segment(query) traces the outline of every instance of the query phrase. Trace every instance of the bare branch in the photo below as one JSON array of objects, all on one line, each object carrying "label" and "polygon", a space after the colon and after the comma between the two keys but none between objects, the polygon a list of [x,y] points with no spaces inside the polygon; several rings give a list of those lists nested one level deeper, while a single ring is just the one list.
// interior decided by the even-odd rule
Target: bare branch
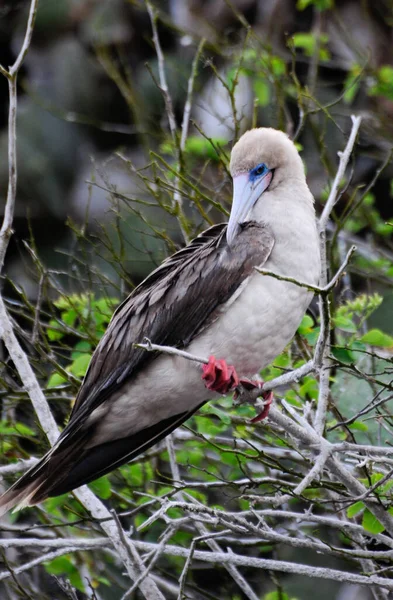
[{"label": "bare branch", "polygon": [[[326,579],[368,586],[371,585],[377,585],[393,591],[393,581],[376,575],[365,576],[343,571],[333,569],[309,566],[304,564],[291,562],[243,556],[233,553],[208,552],[195,550],[194,555],[195,559],[210,563],[214,562],[222,565],[231,564],[240,567],[248,567],[257,568],[269,571],[292,573],[309,577]],[[165,553],[169,555],[180,556],[187,558],[189,554],[189,550],[173,545],[165,546]],[[138,549],[143,549],[147,551],[157,547],[157,544],[136,541],[135,544]]]},{"label": "bare branch", "polygon": [[31,0],[27,26],[22,47],[15,62],[7,71],[4,67],[0,66],[0,72],[8,79],[9,93],[8,139],[8,186],[7,197],[2,226],[0,232],[0,274],[2,270],[9,241],[12,234],[12,226],[16,196],[17,180],[16,141],[17,90],[17,75],[27,53],[31,42],[38,4],[38,0]]},{"label": "bare branch", "polygon": [[134,347],[143,349],[149,352],[162,352],[167,354],[172,355],[180,356],[188,360],[204,364],[208,364],[208,360],[170,346],[161,345],[153,344],[149,338],[144,338],[143,343],[139,344],[134,344]]},{"label": "bare branch", "polygon": [[192,101],[195,79],[196,79],[198,63],[204,48],[206,41],[205,39],[202,39],[199,44],[192,65],[191,74],[188,81],[187,96],[184,108],[183,118],[181,130],[180,148],[181,152],[184,152],[186,144],[188,134],[188,130],[192,105]]},{"label": "bare branch", "polygon": [[[317,432],[322,434],[325,427],[328,406],[330,371],[330,342],[329,338],[330,318],[329,301],[321,295],[319,304],[320,308],[321,332],[324,336],[320,338],[321,342],[317,348],[319,352],[321,368],[319,386],[318,403],[314,421],[314,426]],[[328,272],[326,242],[326,229],[328,220],[338,198],[338,191],[354,146],[361,122],[361,116],[356,117],[352,116],[352,128],[350,136],[344,151],[339,153],[340,159],[339,166],[333,183],[332,188],[318,224],[320,239],[321,271],[321,287],[326,287],[328,279]]]},{"label": "bare branch", "polygon": [[338,199],[338,191],[351,155],[362,120],[362,116],[352,116],[352,126],[351,133],[344,151],[339,153],[339,159],[340,157],[339,165],[330,193],[319,221],[319,232],[325,232],[330,215]]},{"label": "bare branch", "polygon": [[153,39],[158,61],[158,65],[160,88],[164,99],[170,130],[174,142],[178,147],[177,134],[177,125],[171,97],[166,79],[165,68],[165,61],[158,34],[157,25],[157,13],[155,8],[151,4],[149,0],[145,1],[152,27]]},{"label": "bare branch", "polygon": [[[212,551],[220,552],[221,548],[212,537],[207,528],[201,523],[195,522],[195,528],[199,534],[199,538],[194,538],[194,539],[190,547],[190,553],[179,580],[180,588],[179,595],[179,599],[185,584],[187,571],[191,563],[194,548],[196,539],[204,539]],[[248,583],[235,566],[231,565],[225,567],[244,594],[250,600],[258,600],[258,597]],[[172,474],[175,481],[180,482],[180,472],[176,460],[176,456],[174,450],[172,436],[167,437],[167,447],[169,455]],[[184,495],[179,491],[176,496],[182,503],[184,500]]]}]

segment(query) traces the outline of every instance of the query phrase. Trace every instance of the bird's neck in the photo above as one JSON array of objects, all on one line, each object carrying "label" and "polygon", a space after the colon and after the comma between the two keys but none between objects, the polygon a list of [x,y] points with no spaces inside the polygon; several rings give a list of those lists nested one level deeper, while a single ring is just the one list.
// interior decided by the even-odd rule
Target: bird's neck
[{"label": "bird's neck", "polygon": [[[313,199],[306,183],[298,180],[297,185],[283,185],[271,191],[265,192],[254,208],[252,218],[258,222],[267,224],[273,233],[275,244],[269,260],[269,269],[285,276],[293,276],[296,272],[296,278],[316,285],[319,278],[319,240],[317,231]],[[310,252],[315,257],[310,260]],[[305,265],[304,270],[301,265]]]}]

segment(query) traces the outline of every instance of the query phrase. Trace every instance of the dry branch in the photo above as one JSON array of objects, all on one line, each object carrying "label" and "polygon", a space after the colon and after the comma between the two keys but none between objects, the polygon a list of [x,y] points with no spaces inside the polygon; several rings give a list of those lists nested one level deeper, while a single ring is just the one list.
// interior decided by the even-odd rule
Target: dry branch
[{"label": "dry branch", "polygon": [[[318,224],[320,239],[321,271],[320,285],[323,287],[327,285],[328,277],[327,248],[326,245],[326,229],[328,220],[334,207],[338,200],[338,193],[340,184],[342,181],[354,146],[361,122],[361,116],[356,117],[352,116],[352,129],[346,146],[344,151],[339,153],[339,166],[333,183],[332,188]],[[321,357],[321,368],[319,372],[319,388],[318,403],[314,422],[315,428],[318,433],[323,434],[328,410],[328,400],[330,387],[329,383],[330,375],[330,346],[329,333],[330,321],[329,302],[327,298],[320,296],[320,310],[321,332],[324,328],[326,332]]]},{"label": "dry branch", "polygon": [[[2,67],[0,71],[9,80],[9,107],[8,138],[9,184],[3,222],[0,232],[0,273],[3,266],[9,240],[11,236],[16,195],[17,177],[16,132],[17,100],[17,78],[18,72],[28,51],[32,36],[38,0],[32,0],[25,37],[21,50],[13,66],[7,71]],[[15,335],[10,317],[7,312],[2,296],[0,294],[0,337],[3,341],[16,368],[24,388],[28,393],[41,426],[51,444],[55,443],[59,435],[59,431],[48,404],[26,355]],[[101,526],[117,551],[119,558],[124,564],[131,579],[135,580],[138,576],[137,552],[131,553],[131,541],[121,537],[120,532],[106,507],[101,502],[85,485],[74,493],[85,508],[96,520],[109,519],[102,522]],[[153,579],[146,577],[140,584],[141,591],[147,600],[165,600]]]}]

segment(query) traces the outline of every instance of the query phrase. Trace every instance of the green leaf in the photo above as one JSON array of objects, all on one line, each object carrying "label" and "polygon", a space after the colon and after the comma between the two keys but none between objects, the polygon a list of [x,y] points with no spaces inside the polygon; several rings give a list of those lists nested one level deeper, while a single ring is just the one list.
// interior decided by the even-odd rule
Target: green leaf
[{"label": "green leaf", "polygon": [[316,9],[321,11],[326,10],[333,8],[334,4],[334,0],[298,0],[297,3],[296,8],[301,11],[306,9],[309,6],[313,5]]},{"label": "green leaf", "polygon": [[295,48],[299,48],[303,50],[306,56],[312,57],[317,50],[321,61],[326,61],[330,59],[330,53],[324,46],[328,40],[328,36],[325,34],[320,34],[319,39],[315,34],[306,32],[298,32],[293,35],[291,39],[292,43]]},{"label": "green leaf", "polygon": [[338,314],[344,315],[355,312],[358,316],[362,316],[365,314],[370,315],[374,311],[381,305],[383,301],[383,297],[376,293],[372,295],[362,294],[353,299],[348,301],[338,309]]},{"label": "green leaf", "polygon": [[298,32],[293,35],[292,38],[293,43],[296,48],[300,48],[305,51],[306,55],[311,56],[314,52],[316,44],[316,40],[314,35],[310,33],[306,33]]},{"label": "green leaf", "polygon": [[94,301],[94,307],[97,313],[98,312],[109,321],[113,313],[115,308],[119,303],[119,299],[115,297],[103,297]]},{"label": "green leaf", "polygon": [[270,61],[272,70],[274,74],[274,75],[279,76],[284,75],[286,72],[286,65],[284,61],[284,60],[279,57],[275,56],[273,56]]},{"label": "green leaf", "polygon": [[81,592],[85,592],[86,591],[81,577],[80,574],[76,568],[74,572],[70,574],[69,579],[72,586]]},{"label": "green leaf", "polygon": [[365,507],[364,503],[360,501],[358,501],[353,504],[347,508],[347,516],[348,518],[352,518],[361,512]]},{"label": "green leaf", "polygon": [[333,346],[331,349],[331,352],[334,358],[335,358],[341,362],[348,364],[352,364],[354,361],[354,356],[352,352],[348,348],[338,347]]},{"label": "green leaf", "polygon": [[46,331],[47,333],[48,338],[50,341],[54,341],[62,339],[64,336],[64,334],[60,329],[61,326],[57,320],[51,319],[53,320],[50,320]]},{"label": "green leaf", "polygon": [[304,382],[300,387],[299,391],[301,396],[304,397],[307,395],[311,398],[313,399],[317,399],[318,395],[318,385],[317,380],[311,377],[305,377]]},{"label": "green leaf", "polygon": [[313,319],[308,315],[304,315],[300,325],[299,324],[298,330],[299,334],[304,335],[305,335],[311,332],[313,327],[314,323]]},{"label": "green leaf", "polygon": [[333,318],[333,322],[335,326],[339,329],[347,332],[354,333],[358,330],[355,324],[350,317],[341,315],[338,315]]},{"label": "green leaf", "polygon": [[305,334],[305,338],[310,345],[315,345],[319,336],[320,331],[320,327],[318,326],[316,327],[310,331],[310,333]]},{"label": "green leaf", "polygon": [[233,90],[234,87],[237,70],[237,68],[233,67],[227,71],[227,84],[229,89]]},{"label": "green leaf", "polygon": [[104,476],[90,483],[89,486],[93,491],[97,495],[102,499],[108,499],[111,495],[111,487],[110,482],[107,476]]},{"label": "green leaf", "polygon": [[362,523],[363,528],[367,531],[376,534],[381,533],[386,529],[375,516],[367,509],[366,509],[363,516]]},{"label": "green leaf", "polygon": [[350,75],[347,79],[345,83],[345,90],[343,98],[345,103],[348,104],[352,104],[360,88],[360,82],[355,80],[357,79],[354,76]]},{"label": "green leaf", "polygon": [[224,138],[214,138],[210,141],[202,137],[196,136],[189,136],[186,142],[185,152],[192,156],[199,158],[206,159],[211,159],[215,161],[219,160],[218,148],[227,144],[228,140]]},{"label": "green leaf", "polygon": [[26,425],[18,422],[12,425],[7,421],[3,420],[4,421],[0,421],[0,435],[24,436],[22,437],[35,436],[36,432]]},{"label": "green leaf", "polygon": [[359,421],[355,421],[349,425],[349,429],[352,430],[354,430],[366,432],[368,431],[368,427],[367,424]]},{"label": "green leaf", "polygon": [[81,308],[90,304],[93,296],[90,292],[89,294],[72,294],[69,296],[60,296],[53,304],[60,310],[81,310]]},{"label": "green leaf", "polygon": [[368,91],[369,95],[374,96],[383,96],[389,99],[389,100],[393,100],[393,67],[389,65],[384,65],[378,70],[375,83]]},{"label": "green leaf", "polygon": [[91,358],[91,353],[86,353],[84,354],[80,354],[71,364],[68,369],[74,376],[79,377],[83,377],[85,374]]},{"label": "green leaf", "polygon": [[53,388],[61,385],[67,382],[67,379],[58,373],[55,373],[51,375],[49,379],[46,387],[49,388]]},{"label": "green leaf", "polygon": [[91,354],[92,350],[91,344],[87,341],[86,340],[82,340],[76,344],[74,348],[74,350],[71,354],[71,359],[75,359],[82,355],[82,354],[89,353]]},{"label": "green leaf", "polygon": [[61,314],[61,317],[65,324],[71,327],[73,327],[78,316],[78,314],[75,309],[71,309],[67,311],[63,311]]},{"label": "green leaf", "polygon": [[380,481],[380,480],[383,476],[382,474],[378,472],[373,472],[369,478],[360,478],[360,482],[364,484],[364,485],[368,487],[371,480],[371,485],[373,485],[378,482]]},{"label": "green leaf", "polygon": [[18,435],[27,436],[35,436],[36,432],[25,424],[23,423],[18,422],[16,423],[15,424],[15,430]]},{"label": "green leaf", "polygon": [[270,88],[267,82],[260,79],[255,80],[253,85],[255,96],[258,100],[258,104],[263,107],[268,106],[270,101]]},{"label": "green leaf", "polygon": [[57,557],[50,561],[45,563],[45,567],[48,573],[55,575],[67,574],[69,575],[75,571],[75,566],[72,564],[70,555],[65,555],[63,556]]},{"label": "green leaf", "polygon": [[393,347],[393,337],[389,336],[378,329],[372,329],[361,337],[359,341],[369,345],[387,348]]},{"label": "green leaf", "polygon": [[224,423],[220,422],[218,423],[209,418],[210,417],[196,416],[195,420],[197,427],[198,432],[204,435],[214,437],[219,434],[222,434],[226,427]]},{"label": "green leaf", "polygon": [[207,404],[209,405],[205,405],[204,410],[201,410],[201,412],[206,414],[207,415],[212,413],[217,416],[220,420],[221,421],[227,425],[230,425],[231,421],[231,419],[229,415],[222,410],[220,409],[216,406],[212,404]]},{"label": "green leaf", "polygon": [[47,499],[45,502],[45,507],[48,512],[52,514],[55,513],[59,514],[59,511],[56,509],[63,507],[68,498],[68,494],[62,494],[62,495]]},{"label": "green leaf", "polygon": [[295,598],[291,598],[284,592],[275,590],[266,594],[263,598],[263,600],[296,600]]}]

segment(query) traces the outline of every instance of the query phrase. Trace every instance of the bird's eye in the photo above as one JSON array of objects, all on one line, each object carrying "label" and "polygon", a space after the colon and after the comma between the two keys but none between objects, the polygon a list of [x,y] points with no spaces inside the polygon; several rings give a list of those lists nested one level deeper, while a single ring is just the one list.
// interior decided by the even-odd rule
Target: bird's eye
[{"label": "bird's eye", "polygon": [[264,163],[262,163],[253,168],[250,172],[250,180],[253,181],[266,173],[268,169]]}]

